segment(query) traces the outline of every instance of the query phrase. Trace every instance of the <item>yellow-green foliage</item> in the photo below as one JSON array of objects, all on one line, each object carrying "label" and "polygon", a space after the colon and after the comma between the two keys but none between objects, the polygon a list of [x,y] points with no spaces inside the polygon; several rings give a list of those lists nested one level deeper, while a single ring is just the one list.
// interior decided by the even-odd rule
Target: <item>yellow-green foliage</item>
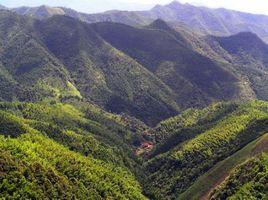
[{"label": "yellow-green foliage", "polygon": [[74,105],[57,103],[0,103],[0,116],[2,119],[2,124],[0,121],[0,130],[3,130],[2,134],[13,136],[17,136],[24,133],[28,130],[37,130],[74,151],[79,152],[84,155],[90,155],[101,160],[111,162],[121,166],[128,166],[133,170],[136,163],[132,158],[133,156],[133,144],[137,139],[138,133],[133,133],[119,120],[118,116],[107,113],[92,105],[86,104],[74,107]]},{"label": "yellow-green foliage", "polygon": [[235,199],[265,200],[267,199],[268,191],[267,182],[268,184],[268,154],[264,153],[263,155],[250,159],[236,168],[227,179],[210,194],[210,200],[222,199],[237,200]]},{"label": "yellow-green foliage", "polygon": [[57,199],[145,199],[141,192],[141,188],[130,170],[135,171],[137,164],[133,157],[131,132],[114,116],[94,107],[93,105],[84,104],[79,108],[69,104],[53,103],[0,103],[0,191],[0,198],[15,199],[42,199],[46,198]]},{"label": "yellow-green foliage", "polygon": [[193,185],[182,194],[180,195],[178,199],[183,200],[185,199],[192,200],[204,198],[208,198],[209,194],[219,183],[223,181],[223,179],[229,176],[230,172],[239,165],[249,159],[259,154],[268,152],[268,132],[259,138],[248,144],[240,150],[235,153],[224,160],[219,162],[211,169],[196,180]]},{"label": "yellow-green foliage", "polygon": [[227,157],[235,152],[248,143],[265,133],[268,128],[268,102],[254,101],[242,105],[232,112],[228,114],[207,130],[182,144],[180,148],[175,148],[166,153],[159,156],[149,161],[146,165],[146,169],[150,171],[151,174],[148,180],[148,188],[152,190],[156,197],[161,198],[168,196],[178,195],[187,189],[196,179],[198,177],[210,169],[213,165]]},{"label": "yellow-green foliage", "polygon": [[224,116],[229,112],[234,111],[232,110],[236,109],[237,105],[229,103],[215,103],[208,107],[203,109],[189,109],[185,111],[180,115],[170,118],[159,123],[154,130],[154,134],[156,139],[156,142],[160,142],[164,140],[172,135],[177,133],[180,129],[184,129],[188,127],[191,127],[195,125],[199,126],[214,122],[223,116]]},{"label": "yellow-green foliage", "polygon": [[90,157],[85,157],[80,154],[73,152],[50,139],[38,133],[27,133],[13,139],[0,136],[0,152],[1,156],[0,161],[1,165],[0,186],[0,197],[11,199],[32,198],[41,199],[45,198],[64,199],[72,199],[74,198],[85,199],[146,199],[141,193],[140,187],[133,176],[127,171],[117,166],[94,159]]}]

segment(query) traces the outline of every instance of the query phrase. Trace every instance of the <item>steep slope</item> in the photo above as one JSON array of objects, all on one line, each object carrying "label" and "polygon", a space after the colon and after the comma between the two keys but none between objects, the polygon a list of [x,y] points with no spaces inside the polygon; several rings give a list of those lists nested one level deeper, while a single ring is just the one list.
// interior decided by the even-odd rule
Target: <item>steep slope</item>
[{"label": "steep slope", "polygon": [[189,109],[185,111],[181,114],[172,118],[162,121],[154,128],[150,130],[150,134],[156,144],[154,150],[150,153],[150,157],[152,157],[166,152],[177,146],[177,145],[182,143],[193,138],[202,132],[214,126],[219,120],[223,118],[228,114],[234,111],[238,108],[238,105],[233,103],[215,103],[206,108],[198,110],[196,109]]},{"label": "steep slope", "polygon": [[19,16],[8,11],[0,11],[0,45],[1,51],[0,76],[3,81],[1,81],[0,86],[4,92],[0,94],[1,99],[10,100],[20,99],[21,100],[38,100],[44,98],[63,96],[77,96],[77,94],[73,94],[72,80],[70,78],[63,65],[52,55],[47,50],[40,40],[34,36],[32,29],[32,20],[28,18]]},{"label": "steep slope", "polygon": [[[245,80],[229,66],[221,60],[215,60],[222,55],[215,53],[213,47],[206,51],[210,46],[196,36],[187,32],[178,32],[168,26],[165,22],[158,20],[148,27],[142,28],[136,28],[121,24],[109,23],[101,23],[90,25],[66,16],[55,16],[43,21],[33,20],[26,17],[22,17],[7,11],[2,11],[1,29],[2,47],[0,71],[3,87],[2,99],[11,100],[17,99],[34,101],[52,98],[64,101],[72,98],[83,99],[87,101],[92,101],[102,106],[107,110],[118,113],[126,113],[142,120],[151,126],[164,119],[176,114],[180,111],[190,107],[196,107],[205,106],[214,101],[223,100],[246,100],[255,98],[255,94],[251,90],[249,83],[245,84]],[[13,91],[19,88],[22,94]],[[5,87],[7,81],[12,87]]]},{"label": "steep slope", "polygon": [[245,98],[251,98],[251,94],[245,95],[245,89],[239,78],[232,73],[233,72],[219,62],[211,59],[194,50],[191,44],[179,33],[170,28],[165,22],[158,20],[150,26],[146,28],[136,28],[121,24],[111,23],[98,23],[92,25],[97,32],[108,42],[118,49],[124,52],[136,60],[157,76],[175,92],[178,105],[184,109],[190,106],[198,106],[207,105],[215,100],[238,99]]},{"label": "steep slope", "polygon": [[[240,150],[234,154],[222,161],[216,164],[213,168],[203,175],[197,179],[193,185],[185,192],[181,195],[179,199],[209,199],[209,196],[212,196],[212,192],[214,195],[216,192],[214,188],[219,186],[237,167],[248,160],[268,151],[268,133],[250,143]],[[263,191],[261,188],[259,192]],[[225,196],[230,196],[229,194]]]},{"label": "steep slope", "polygon": [[210,194],[210,199],[223,199],[227,197],[227,196],[231,199],[239,199],[237,198],[246,199],[267,199],[267,191],[268,173],[267,169],[268,165],[268,154],[264,153],[263,155],[250,159],[236,168],[226,180],[215,190]]},{"label": "steep slope", "polygon": [[126,142],[125,138],[130,138],[131,132],[123,126],[120,117],[105,112],[91,105],[83,105],[83,111],[78,108],[68,104],[50,104],[42,103],[38,104],[28,103],[1,103],[0,106],[0,156],[0,198],[14,199],[27,198],[32,199],[34,198],[69,199],[73,198],[78,199],[146,199],[141,192],[141,188],[133,175],[126,167],[134,171],[137,165],[131,156],[132,152],[130,143]]},{"label": "steep slope", "polygon": [[228,56],[229,61],[233,66],[236,71],[246,78],[247,81],[250,82],[251,87],[258,98],[264,100],[268,100],[267,96],[268,74],[268,45],[259,38],[255,34],[247,32],[243,32],[232,36],[226,37],[212,37],[213,39],[218,45],[215,44],[211,47],[214,48],[216,52],[218,51],[220,55],[226,55],[226,53],[231,56]]},{"label": "steep slope", "polygon": [[88,25],[72,18],[64,16],[56,16],[45,21],[40,21],[35,24],[36,31],[38,30],[40,37],[49,50],[65,65],[82,96],[95,102],[100,105],[104,106],[108,110],[119,113],[125,112],[145,121],[149,124],[153,124],[162,119],[175,114],[178,110],[172,91],[160,80],[133,59],[109,45]]},{"label": "steep slope", "polygon": [[160,80],[133,59],[108,44],[88,25],[72,18],[65,16],[56,16],[46,21],[37,21],[27,17],[20,16],[8,11],[1,11],[0,27],[1,25],[0,38],[1,51],[0,76],[1,80],[0,87],[4,89],[0,96],[4,100],[23,100],[32,101],[52,99],[65,101],[71,98],[82,99],[86,101],[92,101],[102,106],[108,110],[119,113],[123,112],[131,115],[143,120],[149,124],[154,124],[167,117],[177,114],[179,110],[171,89]]},{"label": "steep slope", "polygon": [[[244,39],[243,34],[232,36],[229,40],[242,41],[250,41],[254,46],[258,55],[252,54],[252,51],[247,54],[240,53],[236,55],[227,49],[229,38],[211,37],[202,38],[182,27],[178,28],[179,32],[172,28],[162,20],[157,20],[148,26],[141,28],[136,28],[121,24],[107,22],[90,25],[70,17],[57,15],[42,21],[20,16],[8,11],[1,11],[1,27],[0,38],[1,52],[0,75],[2,92],[0,96],[2,100],[23,100],[32,101],[53,99],[64,101],[75,98],[93,102],[112,112],[125,113],[140,119],[150,125],[154,125],[164,119],[175,115],[179,112],[190,107],[200,107],[205,106],[215,101],[226,100],[244,101],[256,98],[267,100],[268,96],[265,84],[267,80],[266,59],[267,45],[255,36]],[[241,42],[230,42],[235,48],[240,49]],[[243,59],[245,67],[238,61]]]},{"label": "steep slope", "polygon": [[109,198],[122,199],[146,199],[141,193],[140,187],[131,174],[125,170],[110,164],[105,163],[88,157],[84,157],[79,154],[75,153],[43,136],[36,134],[29,134],[29,133],[14,139],[0,137],[1,155],[0,161],[1,165],[1,176],[0,180],[1,184],[1,189],[0,198],[14,199],[27,198],[31,199],[36,198],[53,198],[58,199],[65,198],[69,199],[73,198],[78,199],[105,199]]},{"label": "steep slope", "polygon": [[60,7],[52,7],[44,5],[43,6],[37,7],[24,7],[12,8],[11,10],[19,14],[25,15],[29,15],[36,18],[41,19],[46,19],[53,16],[54,15],[66,15],[80,20],[89,23],[102,22],[106,21],[110,21],[127,24],[135,26],[136,25],[144,25],[149,23],[154,19],[148,19],[145,17],[139,14],[139,12],[119,11],[108,11],[103,13],[91,14],[82,13],[77,11],[70,8]]},{"label": "steep slope", "polygon": [[[214,125],[205,128],[201,126],[198,133],[193,137],[186,140],[181,140],[177,139],[177,145],[173,146],[169,151],[149,160],[144,166],[149,174],[146,186],[148,193],[153,197],[159,199],[173,198],[178,197],[194,183],[198,177],[205,173],[217,163],[225,159],[239,150],[252,141],[261,136],[267,131],[268,127],[267,103],[254,101],[240,106],[230,113],[226,113],[223,118],[219,118]],[[179,132],[174,134],[181,134]]]},{"label": "steep slope", "polygon": [[65,13],[65,11],[63,9],[55,7],[51,7],[44,5],[43,5],[39,7],[19,7],[15,9],[11,9],[13,10],[17,13],[21,15],[27,15],[40,19],[42,19],[54,16],[55,15],[64,15]]},{"label": "steep slope", "polygon": [[[174,1],[166,5],[157,5],[149,11],[134,11],[130,12],[126,11],[111,11],[95,14],[89,14],[81,13],[71,9],[65,8],[54,8],[57,10],[61,10],[61,13],[55,12],[55,14],[61,14],[62,10],[67,15],[77,18],[88,23],[103,22],[111,21],[114,22],[122,23],[134,26],[139,26],[146,25],[159,18],[169,22],[175,22],[175,24],[182,23],[194,30],[204,34],[209,34],[222,36],[230,35],[245,31],[253,32],[266,41],[268,37],[268,17],[264,15],[259,15],[235,11],[221,8],[219,9],[212,9],[204,7],[200,7],[194,6],[188,3],[184,4],[177,1]],[[38,17],[46,18],[51,16],[51,12],[43,12],[41,8],[40,13],[36,12],[37,8],[15,8],[14,11],[25,14],[29,14]],[[53,11],[53,8],[48,9]],[[22,10],[26,12],[21,12]]]}]

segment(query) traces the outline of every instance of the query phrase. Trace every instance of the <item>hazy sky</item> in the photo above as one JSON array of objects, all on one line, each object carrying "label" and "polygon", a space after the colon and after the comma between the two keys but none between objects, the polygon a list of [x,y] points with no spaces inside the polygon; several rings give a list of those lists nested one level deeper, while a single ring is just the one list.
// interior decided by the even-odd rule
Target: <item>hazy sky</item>
[{"label": "hazy sky", "polygon": [[[140,10],[149,9],[156,4],[167,4],[173,0],[0,0],[0,4],[9,7],[16,7],[25,5],[28,6],[37,6],[41,5],[60,6],[68,7],[84,12],[91,13],[114,9],[129,10]],[[192,3],[196,5],[201,5],[216,8],[221,7],[248,12],[255,13],[264,14],[268,15],[268,0],[179,0],[184,3],[187,2]]]}]

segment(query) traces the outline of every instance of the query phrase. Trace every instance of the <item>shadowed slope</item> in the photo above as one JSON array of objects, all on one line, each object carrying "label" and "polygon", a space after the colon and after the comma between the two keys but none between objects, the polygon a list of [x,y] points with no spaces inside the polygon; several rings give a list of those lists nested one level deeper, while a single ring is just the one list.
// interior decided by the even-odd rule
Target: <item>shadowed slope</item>
[{"label": "shadowed slope", "polygon": [[177,103],[184,108],[190,105],[195,106],[205,105],[214,100],[225,99],[238,99],[240,94],[239,79],[231,72],[226,69],[217,62],[196,52],[187,41],[177,32],[168,27],[168,26],[165,22],[158,20],[148,28],[134,28],[123,24],[107,23],[102,23],[94,24],[93,26],[100,35],[108,42],[117,48],[134,58],[140,63],[166,83],[174,92],[177,96]]}]

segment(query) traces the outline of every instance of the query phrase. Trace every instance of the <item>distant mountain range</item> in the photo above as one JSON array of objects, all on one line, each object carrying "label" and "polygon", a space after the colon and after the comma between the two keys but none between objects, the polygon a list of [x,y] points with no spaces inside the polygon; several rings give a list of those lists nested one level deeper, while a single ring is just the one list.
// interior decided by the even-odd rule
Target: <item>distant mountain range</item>
[{"label": "distant mountain range", "polygon": [[150,23],[159,18],[171,23],[179,23],[184,24],[196,31],[205,34],[209,34],[221,36],[226,36],[246,31],[255,33],[264,40],[268,41],[268,16],[240,12],[221,8],[219,9],[210,9],[210,8],[194,6],[190,4],[183,4],[176,1],[174,1],[166,6],[158,5],[147,11],[119,11],[115,10],[97,14],[89,14],[81,13],[71,9],[62,7],[56,8],[46,6],[42,6],[33,8],[29,7],[22,7],[11,9],[18,13],[32,16],[38,18],[46,18],[56,14],[67,15],[81,20],[90,23],[110,21],[122,23],[134,26],[142,26]]}]

